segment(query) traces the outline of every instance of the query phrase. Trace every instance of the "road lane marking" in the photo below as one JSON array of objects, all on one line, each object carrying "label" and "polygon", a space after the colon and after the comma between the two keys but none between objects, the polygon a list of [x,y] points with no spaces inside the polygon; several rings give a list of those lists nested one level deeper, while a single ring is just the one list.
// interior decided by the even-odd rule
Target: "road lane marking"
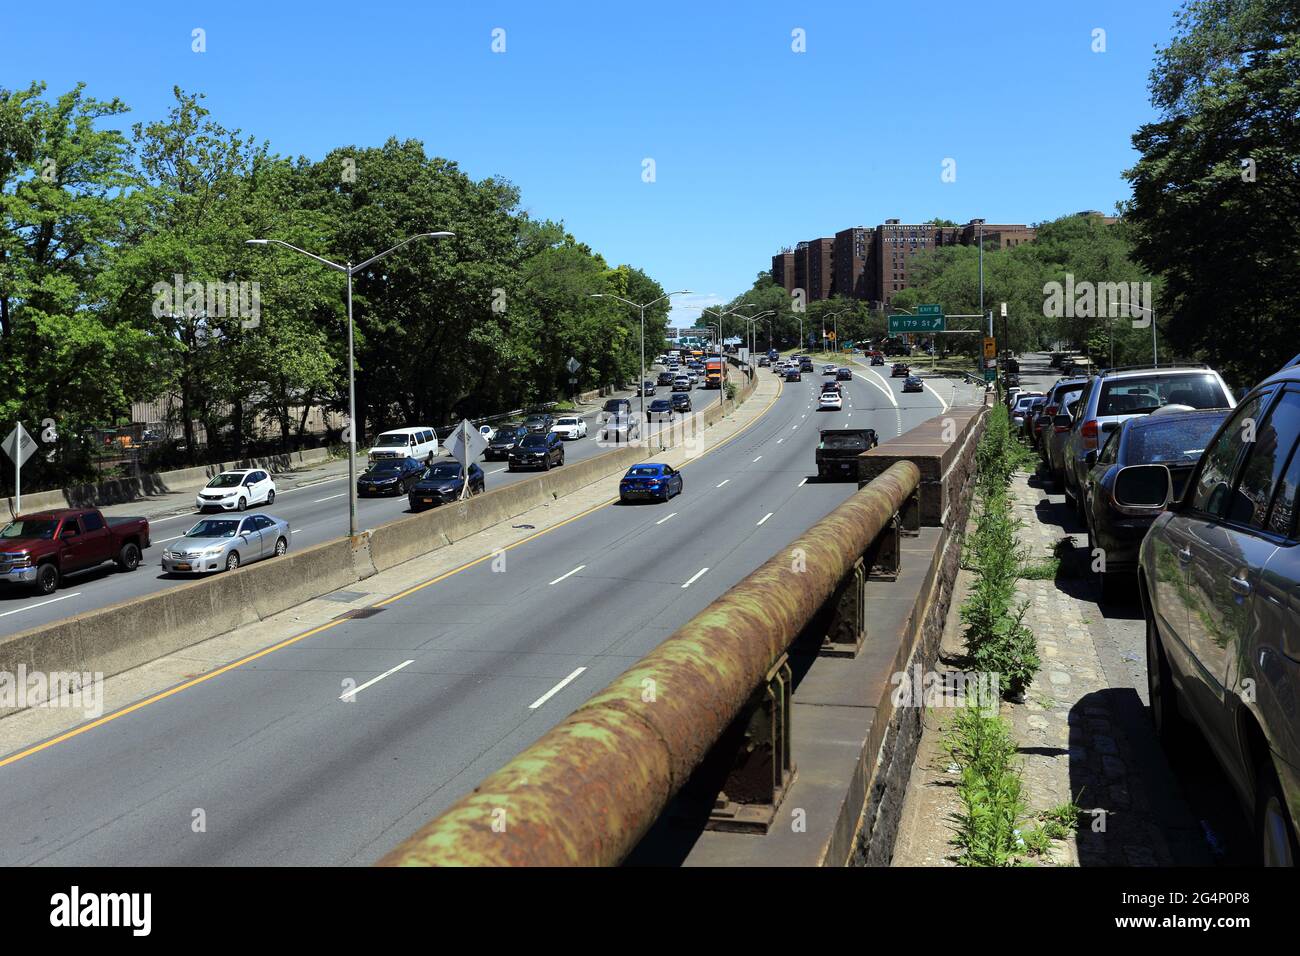
[{"label": "road lane marking", "polygon": [[899,407],[898,402],[890,388],[883,384],[883,378],[869,368],[866,370],[872,375],[881,379],[881,383],[855,372],[854,374],[859,378],[883,392],[895,408]]},{"label": "road lane marking", "polygon": [[678,514],[677,512],[674,512],[655,522],[656,525],[661,525],[671,518]]},{"label": "road lane marking", "polygon": [[[0,768],[12,764],[175,695],[345,623],[351,622],[353,618],[338,618],[295,635],[89,722],[73,728],[57,736],[0,759]],[[492,560],[501,552],[519,548],[542,536],[552,533],[616,503],[618,498],[614,497],[516,541],[476,558],[376,603],[372,607],[382,607],[399,601],[458,574]],[[690,464],[730,444],[759,422],[777,404],[784,391],[784,384],[778,381],[778,392],[754,418],[710,448],[704,449]]]},{"label": "road lane marking", "polygon": [[491,475],[497,474],[502,472],[506,470],[505,467],[502,467],[486,473],[486,474]]},{"label": "road lane marking", "polygon": [[548,586],[556,584],[575,574],[584,569],[586,564],[578,566],[569,572],[549,582]]},{"label": "road lane marking", "polygon": [[779,438],[776,443],[778,444],[783,442],[784,440],[784,438]]},{"label": "road lane marking", "polygon": [[300,533],[301,530],[304,530],[302,529],[292,529],[290,534],[295,534]]},{"label": "road lane marking", "polygon": [[584,672],[587,668],[584,666],[576,669],[542,696],[529,705],[529,709],[536,709],[540,707],[548,700]]},{"label": "road lane marking", "polygon": [[755,463],[759,461],[762,457],[761,455],[755,458],[752,463]]},{"label": "road lane marking", "polygon": [[797,486],[798,487],[803,487],[809,479],[806,477],[801,480]]},{"label": "road lane marking", "polygon": [[349,701],[355,700],[355,696],[361,691],[368,688],[383,679],[399,671],[415,661],[407,660],[352,690],[347,691],[339,697],[340,700]]},{"label": "road lane marking", "polygon": [[50,604],[78,596],[83,592],[74,592],[68,594],[35,604],[0,613],[0,617],[3,617],[29,610],[35,609]]},{"label": "road lane marking", "polygon": [[949,409],[949,405],[939,395],[937,391],[928,384],[923,381],[923,387],[928,390],[938,399],[942,406],[943,411],[945,412]]},{"label": "road lane marking", "polygon": [[732,479],[725,479],[720,483],[715,487],[720,488],[731,480]]},{"label": "road lane marking", "polygon": [[767,513],[764,517],[757,522],[757,526],[760,526],[773,516],[773,513]]},{"label": "road lane marking", "polygon": [[706,567],[700,570],[682,585],[681,586],[682,589],[686,589],[710,569]]},{"label": "road lane marking", "polygon": [[347,493],[341,493],[340,494],[329,496],[321,499],[317,499],[312,503],[319,503],[335,499],[346,496]]}]

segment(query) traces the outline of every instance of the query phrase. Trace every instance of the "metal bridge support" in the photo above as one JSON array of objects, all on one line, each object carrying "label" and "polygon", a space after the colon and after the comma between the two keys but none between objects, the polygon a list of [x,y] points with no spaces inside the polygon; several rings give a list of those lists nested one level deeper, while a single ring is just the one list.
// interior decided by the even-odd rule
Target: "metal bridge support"
[{"label": "metal bridge support", "polygon": [[792,676],[787,655],[782,654],[737,720],[743,724],[730,770],[706,825],[707,830],[766,833],[774,822],[778,810],[795,776],[795,769],[790,751]]},{"label": "metal bridge support", "polygon": [[821,656],[854,658],[861,649],[866,638],[865,585],[867,578],[865,561],[860,557],[841,583],[835,595],[831,598],[830,617],[819,652]]}]

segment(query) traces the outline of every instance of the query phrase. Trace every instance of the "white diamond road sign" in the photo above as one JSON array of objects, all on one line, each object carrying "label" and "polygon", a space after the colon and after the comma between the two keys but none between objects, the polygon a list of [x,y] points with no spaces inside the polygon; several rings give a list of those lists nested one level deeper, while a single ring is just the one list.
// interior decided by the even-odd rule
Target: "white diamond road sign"
[{"label": "white diamond road sign", "polygon": [[450,454],[467,469],[469,464],[477,460],[487,448],[487,442],[476,426],[467,420],[463,420],[446,440],[445,445]]},{"label": "white diamond road sign", "polygon": [[4,440],[0,447],[11,460],[20,468],[35,451],[37,447],[37,443],[26,431],[20,422]]}]

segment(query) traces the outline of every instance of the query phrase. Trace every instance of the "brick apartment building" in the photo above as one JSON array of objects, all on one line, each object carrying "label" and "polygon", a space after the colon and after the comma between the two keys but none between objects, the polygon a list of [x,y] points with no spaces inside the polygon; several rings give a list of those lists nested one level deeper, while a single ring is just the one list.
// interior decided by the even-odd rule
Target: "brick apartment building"
[{"label": "brick apartment building", "polygon": [[[809,301],[837,296],[869,301],[882,308],[888,307],[896,293],[908,287],[910,270],[917,254],[943,246],[976,245],[981,239],[981,222],[975,219],[963,226],[939,226],[931,224],[905,224],[895,218],[873,228],[855,227],[837,232],[833,238],[822,238],[798,243],[794,252],[783,251],[772,258],[772,277],[788,291],[803,288]],[[982,238],[985,249],[1007,249],[1035,239],[1035,229],[1022,224],[982,224]]]}]

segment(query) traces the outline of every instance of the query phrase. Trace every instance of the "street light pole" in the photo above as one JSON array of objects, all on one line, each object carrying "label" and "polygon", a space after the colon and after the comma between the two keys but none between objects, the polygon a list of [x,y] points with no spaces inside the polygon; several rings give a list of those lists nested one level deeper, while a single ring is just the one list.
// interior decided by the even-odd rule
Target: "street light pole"
[{"label": "street light pole", "polygon": [[354,266],[349,260],[346,264],[336,263],[282,240],[274,239],[247,239],[245,245],[278,245],[300,253],[346,275],[347,279],[347,290],[346,299],[348,356],[347,363],[349,398],[348,446],[349,506],[349,535],[354,538],[358,534],[355,462],[356,454],[356,430],[352,283],[354,275],[376,262],[417,239],[454,237],[455,233],[443,231],[417,234],[390,248]]},{"label": "street light pole", "polygon": [[641,421],[645,422],[645,308],[670,298],[675,295],[690,294],[690,290],[679,290],[664,295],[647,303],[639,304],[614,294],[608,293],[600,293],[588,294],[588,297],[599,298],[607,297],[615,299],[639,310],[641,331],[640,378],[638,382],[638,387]]}]

